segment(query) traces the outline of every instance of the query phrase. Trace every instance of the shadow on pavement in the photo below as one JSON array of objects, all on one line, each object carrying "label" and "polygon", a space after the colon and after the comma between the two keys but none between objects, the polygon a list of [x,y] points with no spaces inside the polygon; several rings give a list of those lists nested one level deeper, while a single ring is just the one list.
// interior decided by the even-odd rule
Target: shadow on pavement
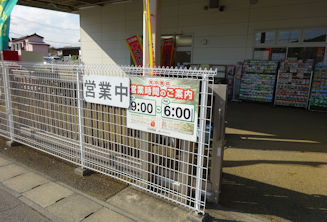
[{"label": "shadow on pavement", "polygon": [[[243,135],[226,135],[227,145],[228,143],[228,148],[231,147],[243,149],[247,149],[268,150],[289,151],[312,152],[318,152],[327,153],[327,142],[311,143],[291,142],[269,141],[269,138],[265,137],[256,136],[253,138],[258,138],[258,140],[254,139],[250,139],[254,137],[250,137]],[[260,140],[261,138],[266,140],[262,141]],[[272,139],[276,139],[276,137],[272,137]],[[285,140],[288,137],[284,136]],[[301,140],[303,139],[299,139],[297,140]],[[278,137],[281,139],[283,138]],[[295,137],[290,137],[293,138]]]},{"label": "shadow on pavement", "polygon": [[[327,130],[327,113],[319,112],[310,112],[303,109],[283,107],[274,107],[270,105],[246,103],[233,103],[228,106],[227,118],[228,122],[228,127],[235,129],[246,131],[255,132],[263,134],[268,134],[267,136],[257,135],[248,135],[240,133],[232,134],[234,133],[228,134],[226,136],[228,147],[232,147],[246,149],[271,150],[302,151],[300,152],[327,152],[327,138],[326,134]],[[292,140],[286,142],[282,140]]]},{"label": "shadow on pavement", "polygon": [[302,165],[315,167],[319,167],[323,165],[327,165],[327,162],[313,162],[307,161],[309,162],[303,161],[289,161],[271,160],[245,160],[233,161],[228,160],[224,161],[224,167],[231,167],[246,166],[260,164],[269,164],[288,165]]},{"label": "shadow on pavement", "polygon": [[[241,212],[258,215],[273,221],[296,221],[303,222],[314,221],[323,222],[327,221],[327,194],[324,186],[326,179],[324,170],[327,166],[327,162],[324,158],[327,153],[327,113],[317,112],[311,112],[301,109],[282,107],[275,107],[271,105],[243,103],[233,103],[229,105],[227,115],[229,131],[226,137],[227,141],[225,155],[223,181],[221,189],[220,204],[224,207]],[[292,173],[296,173],[298,177],[288,178],[286,172],[292,168]],[[273,181],[274,186],[260,181]],[[297,192],[293,187],[304,192]]]},{"label": "shadow on pavement", "polygon": [[[310,195],[301,193],[252,180],[230,174],[223,174],[223,180],[222,189],[223,191],[220,198],[220,204],[225,207],[238,210],[245,213],[260,215],[272,215],[292,221],[306,222],[311,221],[323,222],[327,221],[327,196],[317,195]],[[209,205],[209,209],[213,209],[214,207]]]}]

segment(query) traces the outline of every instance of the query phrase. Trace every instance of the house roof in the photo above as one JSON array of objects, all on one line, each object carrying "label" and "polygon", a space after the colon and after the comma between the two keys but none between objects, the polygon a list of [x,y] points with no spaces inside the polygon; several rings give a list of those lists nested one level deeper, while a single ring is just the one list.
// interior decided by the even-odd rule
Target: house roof
[{"label": "house roof", "polygon": [[58,11],[71,12],[77,12],[79,9],[87,7],[98,6],[102,6],[106,4],[108,4],[120,2],[127,2],[131,0],[19,0],[18,3],[20,5],[35,7],[54,10]]},{"label": "house roof", "polygon": [[80,50],[80,47],[71,46],[73,47],[71,47],[67,46],[69,47],[56,48],[56,50]]},{"label": "house roof", "polygon": [[13,42],[19,41],[30,37],[35,36],[39,37],[43,39],[44,37],[41,36],[36,33],[30,35],[28,35],[18,38],[13,38],[12,41]]},{"label": "house roof", "polygon": [[29,44],[34,45],[46,45],[50,46],[50,45],[44,42],[28,42]]}]

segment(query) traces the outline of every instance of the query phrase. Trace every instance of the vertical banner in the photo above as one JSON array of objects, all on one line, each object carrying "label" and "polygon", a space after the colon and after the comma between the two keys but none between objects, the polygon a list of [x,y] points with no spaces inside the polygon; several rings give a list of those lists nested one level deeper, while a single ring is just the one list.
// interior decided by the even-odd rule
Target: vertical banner
[{"label": "vertical banner", "polygon": [[0,50],[8,49],[9,36],[10,16],[11,13],[18,0],[0,0]]},{"label": "vertical banner", "polygon": [[316,57],[324,57],[325,55],[325,47],[317,47],[316,52]]},{"label": "vertical banner", "polygon": [[161,51],[161,64],[159,64],[163,67],[169,66],[172,66],[175,52],[174,38],[163,39],[163,43]]},{"label": "vertical banner", "polygon": [[130,51],[131,55],[135,65],[138,66],[143,66],[143,50],[142,45],[140,39],[138,35],[135,35],[126,39],[126,42]]},{"label": "vertical banner", "polygon": [[[152,27],[151,20],[150,5],[149,0],[144,0],[143,4],[144,16],[145,20],[144,23],[146,31],[147,39],[148,40],[146,44],[147,44],[147,47],[144,47],[149,51],[145,51],[143,52],[148,54],[149,62],[150,63],[148,63],[150,67],[154,67],[155,62],[154,58],[154,54],[152,36]],[[145,64],[147,64],[146,62]]]}]

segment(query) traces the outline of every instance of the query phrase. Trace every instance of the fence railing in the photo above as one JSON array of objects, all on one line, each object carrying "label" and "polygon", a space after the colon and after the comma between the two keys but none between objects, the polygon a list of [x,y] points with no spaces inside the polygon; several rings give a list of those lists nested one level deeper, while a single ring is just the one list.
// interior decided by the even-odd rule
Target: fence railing
[{"label": "fence railing", "polygon": [[[206,199],[206,191],[209,178],[210,137],[213,102],[213,78],[216,72],[211,70],[196,70],[161,68],[154,69],[137,67],[96,65],[92,66],[81,65],[33,64],[3,63],[0,66],[0,132],[2,136],[34,148],[88,169],[102,173],[199,212],[204,212]],[[200,80],[200,88],[198,110],[197,142],[189,141],[128,128],[126,121],[126,109],[84,102],[83,91],[82,75],[138,76],[155,72],[155,78],[190,79]]]}]

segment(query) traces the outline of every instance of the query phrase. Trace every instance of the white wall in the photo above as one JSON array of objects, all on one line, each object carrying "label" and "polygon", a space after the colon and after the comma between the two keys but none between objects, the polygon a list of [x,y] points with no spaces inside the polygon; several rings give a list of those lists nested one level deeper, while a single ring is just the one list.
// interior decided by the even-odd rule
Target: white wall
[{"label": "white wall", "polygon": [[102,7],[97,7],[86,9],[80,11],[81,37],[81,42],[82,60],[87,63],[102,64],[112,63],[123,64],[130,64],[130,58],[128,49],[126,44],[125,39],[136,34],[142,34],[142,7],[141,1],[137,0],[130,3],[125,3],[110,5],[106,5]]},{"label": "white wall", "polygon": [[[226,6],[225,11],[220,12],[216,9],[204,10],[206,0],[160,0],[159,28],[161,34],[189,34],[193,35],[192,63],[213,64],[232,64],[247,58],[251,58],[254,45],[254,35],[257,30],[273,30],[294,28],[327,27],[327,0],[258,0],[258,4],[250,5],[248,0],[220,0],[221,4]],[[128,3],[109,5],[81,10],[81,44],[83,61],[90,63],[107,63],[130,64],[130,58],[125,39],[135,34],[142,34],[142,0],[133,0]],[[200,44],[202,39],[207,39],[207,45]]]}]

